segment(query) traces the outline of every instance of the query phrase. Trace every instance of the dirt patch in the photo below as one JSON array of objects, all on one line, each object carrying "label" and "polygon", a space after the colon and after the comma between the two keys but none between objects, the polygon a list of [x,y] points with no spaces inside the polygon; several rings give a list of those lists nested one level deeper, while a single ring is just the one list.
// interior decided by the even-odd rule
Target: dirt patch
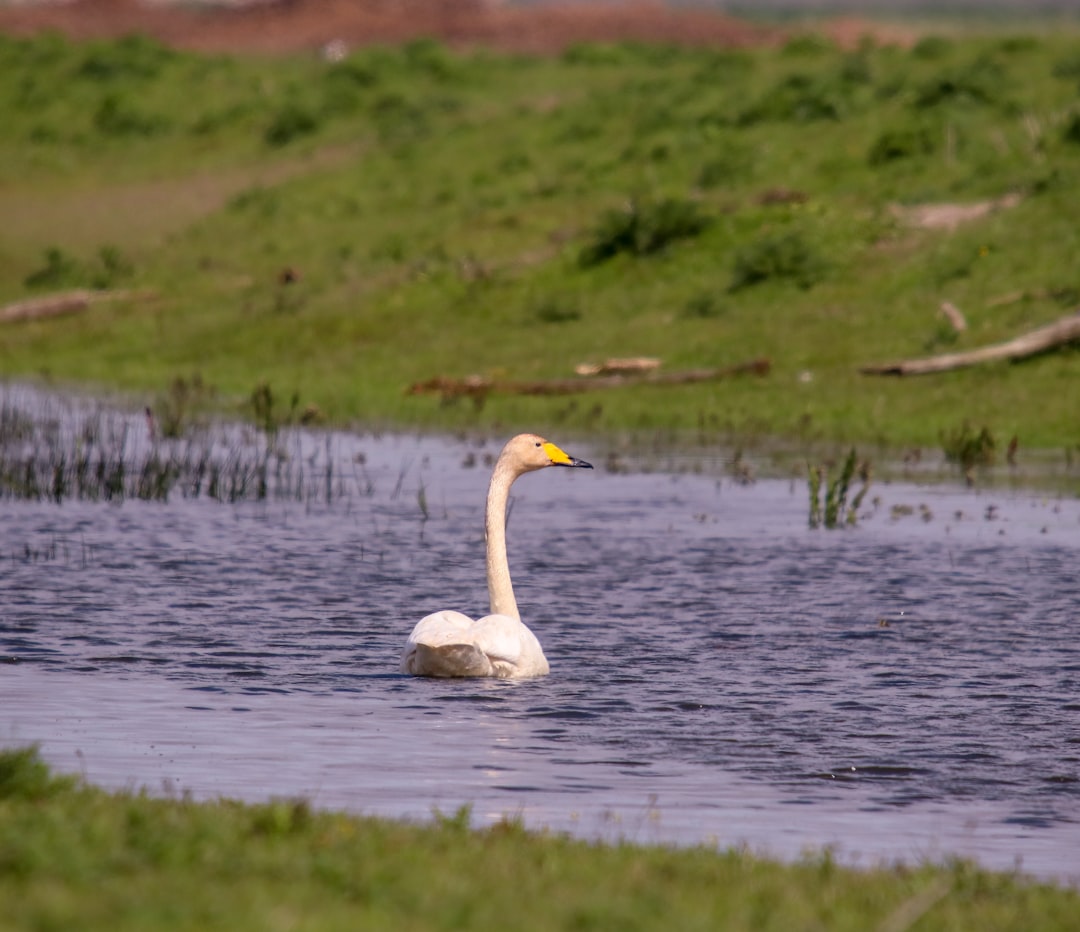
[{"label": "dirt patch", "polygon": [[1000,210],[1016,207],[1021,201],[1021,196],[1013,192],[996,199],[964,204],[954,203],[940,203],[906,206],[892,205],[890,209],[894,216],[911,226],[923,229],[933,229],[954,230],[960,225],[980,219]]},{"label": "dirt patch", "polygon": [[[643,41],[694,46],[739,47],[777,44],[789,35],[777,27],[748,23],[713,10],[669,6],[659,2],[544,3],[522,7],[505,7],[496,0],[349,0],[270,0],[243,6],[194,8],[184,4],[150,3],[135,0],[76,0],[68,3],[0,8],[0,32],[26,36],[45,30],[55,30],[75,39],[110,38],[132,33],[147,34],[173,46],[199,51],[281,53],[319,49],[334,41],[351,47],[432,37],[458,47],[483,46],[528,53],[556,53],[575,43],[605,41]],[[820,24],[817,29],[841,45],[851,46],[867,35],[881,42],[907,43],[911,34],[887,25],[849,18]]]}]

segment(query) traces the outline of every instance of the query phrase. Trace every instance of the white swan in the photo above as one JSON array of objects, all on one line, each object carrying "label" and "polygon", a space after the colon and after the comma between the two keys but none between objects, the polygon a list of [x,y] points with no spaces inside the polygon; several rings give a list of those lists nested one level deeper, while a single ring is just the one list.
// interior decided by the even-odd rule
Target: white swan
[{"label": "white swan", "polygon": [[554,444],[532,434],[521,434],[508,441],[495,464],[488,491],[485,515],[487,574],[491,614],[475,621],[457,611],[445,610],[429,614],[418,622],[409,637],[401,658],[401,672],[421,676],[447,677],[490,676],[505,678],[521,678],[547,675],[549,664],[535,635],[520,619],[509,572],[506,548],[506,512],[510,486],[521,474],[550,466],[593,468],[590,464],[570,456]]}]

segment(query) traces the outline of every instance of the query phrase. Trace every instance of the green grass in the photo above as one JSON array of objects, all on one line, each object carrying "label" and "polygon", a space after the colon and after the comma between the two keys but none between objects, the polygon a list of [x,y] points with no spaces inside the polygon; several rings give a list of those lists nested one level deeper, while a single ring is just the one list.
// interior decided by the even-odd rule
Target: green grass
[{"label": "green grass", "polygon": [[303,801],[284,800],[251,806],[225,800],[204,803],[126,792],[111,794],[49,771],[33,749],[0,751],[0,903],[5,929],[155,930],[394,929],[550,929],[811,930],[992,930],[1073,928],[1080,904],[1076,891],[960,863],[853,870],[840,866],[825,852],[792,864],[780,864],[744,851],[593,844],[556,835],[530,833],[511,821],[482,830],[470,829],[467,809],[424,826],[315,810]]},{"label": "green grass", "polygon": [[[1069,449],[1080,443],[1075,404],[1076,350],[908,381],[862,376],[859,365],[997,342],[1059,317],[1080,303],[1080,38],[1064,30],[1058,35],[930,38],[909,50],[868,45],[852,52],[804,39],[771,51],[685,50],[629,44],[582,46],[551,59],[449,51],[433,42],[358,51],[339,64],[308,58],[199,57],[137,38],[76,46],[54,36],[0,42],[0,302],[77,284],[153,289],[157,299],[95,305],[81,317],[0,326],[0,376],[125,390],[151,400],[176,378],[199,378],[236,411],[259,383],[318,407],[331,421],[451,429],[464,427],[679,436],[703,430],[715,440],[936,446],[963,422],[1026,449]],[[410,384],[436,376],[566,377],[582,361],[633,355],[659,356],[667,369],[721,367],[765,355],[774,362],[770,376],[680,387],[623,389],[580,400],[491,396],[482,408],[404,392]],[[912,229],[898,219],[891,205],[981,201],[1014,193],[1021,204],[949,231]],[[943,330],[936,311],[944,299],[962,308],[971,326],[956,338]]]}]

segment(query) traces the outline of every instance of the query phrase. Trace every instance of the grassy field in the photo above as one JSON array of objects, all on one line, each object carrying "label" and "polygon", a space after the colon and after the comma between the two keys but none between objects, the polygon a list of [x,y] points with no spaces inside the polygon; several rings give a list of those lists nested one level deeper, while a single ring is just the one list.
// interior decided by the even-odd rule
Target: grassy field
[{"label": "grassy field", "polygon": [[469,828],[467,812],[441,817],[427,827],[314,810],[298,800],[247,805],[226,801],[203,803],[128,793],[111,794],[50,773],[33,750],[0,751],[0,903],[5,929],[158,930],[395,929],[548,929],[812,930],[957,930],[1073,929],[1080,906],[1080,894],[1072,890],[981,870],[969,864],[849,870],[823,854],[784,866],[740,850],[676,849],[630,845],[600,846],[559,836],[530,834],[511,822],[480,831]]},{"label": "grassy field", "polygon": [[[555,430],[560,434],[648,434],[750,444],[767,437],[795,443],[937,447],[965,424],[1021,449],[1067,451],[1080,445],[1074,389],[1079,356],[1070,348],[1027,361],[904,380],[859,375],[859,365],[995,343],[1063,316],[1080,302],[1080,37],[925,38],[910,49],[868,45],[846,52],[808,35],[775,50],[689,50],[633,45],[581,45],[554,59],[449,50],[431,41],[357,51],[337,63],[312,57],[209,57],[177,52],[140,38],[75,46],[54,35],[0,43],[0,303],[77,287],[136,289],[142,298],[94,304],[82,315],[0,325],[0,376],[128,391],[141,401],[160,399],[176,379],[199,380],[218,405],[241,413],[258,384],[336,424]],[[637,355],[659,356],[666,371],[725,366],[767,356],[770,374],[676,387],[636,387],[562,397],[488,396],[483,404],[405,392],[412,383],[433,378],[565,379],[582,362]],[[912,223],[914,205],[1012,203],[946,230]],[[958,335],[938,312],[946,299],[962,309],[971,326]]]}]

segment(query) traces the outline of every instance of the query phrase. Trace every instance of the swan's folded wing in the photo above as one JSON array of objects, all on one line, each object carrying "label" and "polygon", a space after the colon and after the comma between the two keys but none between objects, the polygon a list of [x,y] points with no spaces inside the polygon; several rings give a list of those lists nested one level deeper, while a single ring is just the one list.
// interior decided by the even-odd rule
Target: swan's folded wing
[{"label": "swan's folded wing", "polygon": [[434,647],[457,643],[472,643],[469,633],[474,624],[473,620],[462,613],[451,610],[444,610],[427,615],[417,623],[408,639],[408,644],[424,644]]},{"label": "swan's folded wing", "polygon": [[530,629],[519,620],[505,615],[493,614],[477,620],[472,627],[473,641],[490,660],[498,676],[531,676],[542,675],[548,672],[548,665],[539,642]]}]

